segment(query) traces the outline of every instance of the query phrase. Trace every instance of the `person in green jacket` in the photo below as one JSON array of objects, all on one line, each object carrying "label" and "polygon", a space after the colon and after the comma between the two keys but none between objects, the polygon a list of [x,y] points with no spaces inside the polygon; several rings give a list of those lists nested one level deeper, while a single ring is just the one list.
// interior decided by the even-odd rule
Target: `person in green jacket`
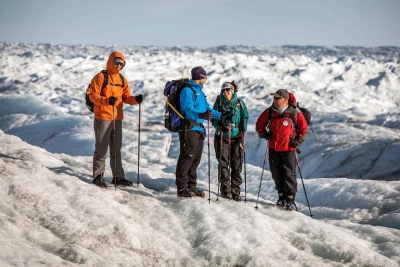
[{"label": "person in green jacket", "polygon": [[241,173],[242,169],[244,141],[244,134],[247,130],[248,114],[247,108],[243,100],[239,99],[237,96],[237,86],[234,81],[230,82],[225,82],[222,84],[221,91],[214,104],[213,109],[222,112],[232,112],[232,119],[223,121],[211,120],[212,124],[215,128],[214,145],[217,161],[218,159],[218,174],[220,186],[221,197],[238,201],[240,201],[240,187],[242,183]]}]

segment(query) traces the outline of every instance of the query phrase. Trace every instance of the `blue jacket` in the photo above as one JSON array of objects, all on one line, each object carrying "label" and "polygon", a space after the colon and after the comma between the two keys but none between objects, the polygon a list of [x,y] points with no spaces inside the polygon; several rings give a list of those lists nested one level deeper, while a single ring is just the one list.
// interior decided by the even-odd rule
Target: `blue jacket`
[{"label": "blue jacket", "polygon": [[[225,124],[232,124],[236,125],[231,128],[231,138],[235,138],[241,131],[246,132],[247,130],[247,125],[249,117],[246,105],[245,105],[244,101],[238,99],[236,92],[235,92],[231,100],[229,101],[224,97],[222,93],[219,95],[220,101],[216,100],[213,107],[215,109],[224,112],[228,111],[234,114],[231,121],[224,121]],[[216,134],[219,135],[221,130],[218,125],[218,121],[212,120],[212,124],[216,129]],[[228,132],[223,134],[223,138],[228,138]],[[240,109],[239,104],[241,107]]]},{"label": "blue jacket", "polygon": [[[208,103],[205,95],[203,91],[202,92],[203,85],[197,83],[192,80],[189,80],[188,83],[195,91],[197,96],[195,101],[193,92],[190,88],[186,87],[182,89],[180,96],[180,112],[187,120],[191,120],[201,124],[205,121],[199,118],[199,114],[208,111],[206,110],[211,110],[213,117],[213,119],[220,120],[221,113],[215,110],[211,109]],[[206,130],[202,127],[198,126],[195,126],[189,130],[203,132]]]}]

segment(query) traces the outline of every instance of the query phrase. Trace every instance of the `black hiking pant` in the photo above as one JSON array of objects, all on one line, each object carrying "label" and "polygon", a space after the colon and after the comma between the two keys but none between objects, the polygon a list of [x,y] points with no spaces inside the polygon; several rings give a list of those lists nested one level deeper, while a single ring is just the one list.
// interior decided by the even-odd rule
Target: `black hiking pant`
[{"label": "black hiking pant", "polygon": [[[232,192],[232,195],[240,195],[240,187],[242,183],[241,173],[242,171],[242,164],[243,160],[242,151],[239,138],[231,139],[231,143],[229,147],[229,138],[223,138],[222,143],[222,150],[221,147],[221,135],[215,135],[214,140],[214,145],[216,156],[219,163],[218,168],[218,174],[220,185],[221,194],[225,195]],[[230,173],[228,172],[230,167]]]},{"label": "black hiking pant", "polygon": [[295,195],[297,191],[296,168],[296,158],[295,151],[278,152],[273,149],[269,149],[269,160],[270,170],[272,174],[272,178],[274,179],[277,190],[289,194]]},{"label": "black hiking pant", "polygon": [[203,148],[203,142],[205,138],[206,134],[205,132],[201,133],[197,131],[190,131],[186,131],[186,137],[185,135],[185,131],[179,131],[180,148],[180,152],[177,164],[176,171],[176,180],[177,190],[188,189],[195,189],[197,182],[197,173],[196,171],[201,159]]}]

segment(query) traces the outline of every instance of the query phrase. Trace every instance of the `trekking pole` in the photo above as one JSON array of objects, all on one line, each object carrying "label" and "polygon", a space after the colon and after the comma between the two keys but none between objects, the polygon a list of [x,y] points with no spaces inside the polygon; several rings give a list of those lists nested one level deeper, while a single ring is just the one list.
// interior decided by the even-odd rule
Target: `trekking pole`
[{"label": "trekking pole", "polygon": [[208,170],[209,186],[209,204],[211,200],[210,195],[210,180],[211,182],[210,173],[210,122],[208,119],[208,134],[207,132],[208,138]]},{"label": "trekking pole", "polygon": [[[114,111],[115,105],[113,105],[113,111],[112,115],[113,121],[113,135],[114,153],[114,173],[118,172],[117,171],[117,167],[116,148],[116,131],[115,120]],[[117,188],[117,177],[113,177],[114,179],[115,191]]]},{"label": "trekking pole", "polygon": [[243,142],[243,146],[244,162],[244,166],[245,182],[245,204],[247,200],[247,181],[246,164],[246,141],[245,132],[243,132],[243,137],[244,135]]},{"label": "trekking pole", "polygon": [[296,158],[296,161],[300,175],[302,183],[306,198],[310,214],[311,219],[313,216],[311,212],[311,210],[309,202],[306,191],[302,176],[299,163],[297,156],[297,154],[295,154]]},{"label": "trekking pole", "polygon": [[139,165],[140,161],[140,132],[141,128],[140,124],[141,114],[141,103],[139,103],[139,107],[138,120],[138,164],[137,168],[138,166],[137,179],[137,187],[139,187],[139,180],[140,168],[139,170],[140,164]]},{"label": "trekking pole", "polygon": [[268,142],[267,144],[266,151],[265,153],[263,166],[262,173],[261,175],[259,188],[258,193],[255,209],[257,210],[258,208],[258,202],[261,186],[263,174],[265,167],[266,160],[268,152]]},{"label": "trekking pole", "polygon": [[229,181],[228,181],[231,189],[231,124],[229,120],[228,140],[228,173]]},{"label": "trekking pole", "polygon": [[314,132],[312,128],[311,121],[309,127],[310,125],[310,127],[315,140],[315,142],[317,142]]},{"label": "trekking pole", "polygon": [[221,163],[222,153],[223,137],[223,133],[221,128],[220,130],[220,147],[219,160],[219,164],[218,168],[219,166],[218,181],[218,190],[217,197],[216,201],[218,201],[220,185],[220,182],[222,174],[222,167]]}]

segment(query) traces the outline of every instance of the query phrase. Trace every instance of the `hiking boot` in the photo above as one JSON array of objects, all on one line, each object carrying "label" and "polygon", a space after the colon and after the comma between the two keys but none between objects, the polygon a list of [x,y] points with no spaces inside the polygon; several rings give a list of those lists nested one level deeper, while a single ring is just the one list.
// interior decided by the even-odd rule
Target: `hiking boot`
[{"label": "hiking boot", "polygon": [[289,202],[287,202],[285,206],[286,211],[291,211],[296,208],[297,209],[295,205],[295,203]]},{"label": "hiking boot", "polygon": [[133,186],[133,183],[131,181],[127,180],[123,177],[114,177],[111,183],[113,185],[129,186]]},{"label": "hiking boot", "polygon": [[205,195],[204,191],[199,189],[200,188],[192,188],[194,189],[190,189],[190,192],[194,194],[195,196],[204,198],[205,196]]},{"label": "hiking boot", "polygon": [[232,191],[231,189],[232,200],[239,202],[241,201],[240,196],[240,189],[233,189]]},{"label": "hiking boot", "polygon": [[232,194],[230,193],[221,193],[221,197],[227,199],[231,200],[232,198]]},{"label": "hiking boot", "polygon": [[295,208],[297,209],[296,205],[295,204],[295,194],[288,194],[286,198],[286,201],[285,208],[287,211],[291,211]]},{"label": "hiking boot", "polygon": [[195,196],[195,193],[185,188],[181,189],[177,191],[177,196],[179,197],[186,198],[190,198]]},{"label": "hiking boot", "polygon": [[99,174],[96,178],[92,180],[92,183],[97,186],[103,188],[107,188],[107,184],[105,182],[103,178],[103,174]]},{"label": "hiking boot", "polygon": [[279,191],[278,194],[279,197],[276,203],[276,206],[280,208],[285,208],[286,204],[286,194],[283,192]]},{"label": "hiking boot", "polygon": [[232,200],[239,202],[241,201],[240,195],[232,195]]}]

